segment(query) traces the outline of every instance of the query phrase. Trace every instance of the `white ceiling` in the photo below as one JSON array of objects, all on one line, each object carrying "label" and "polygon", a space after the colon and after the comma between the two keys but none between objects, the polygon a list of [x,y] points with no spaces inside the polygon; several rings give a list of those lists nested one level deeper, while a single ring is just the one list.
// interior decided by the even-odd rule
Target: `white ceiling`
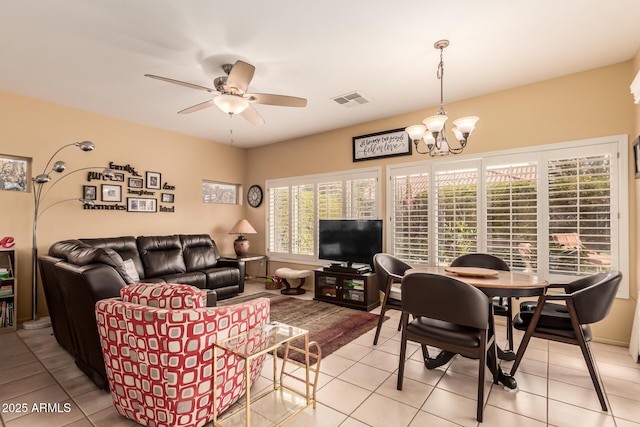
[{"label": "white ceiling", "polygon": [[[432,44],[443,37],[452,42],[444,52],[445,72],[444,89],[445,103],[628,60],[640,48],[640,0],[547,0],[525,1],[503,0],[402,0],[395,2],[376,0],[327,0],[312,2],[301,0],[35,0],[3,1],[0,10],[0,89],[85,110],[224,143],[231,143],[231,128],[234,146],[252,147],[427,108],[439,104],[439,83],[435,75],[440,53]],[[256,105],[267,124],[256,127],[237,116],[231,119],[215,107],[181,116],[177,111],[209,99],[209,93],[142,77],[146,72],[211,87],[213,78],[223,75],[220,65],[240,59],[255,65],[256,71],[248,91],[298,96],[309,99],[306,109]],[[356,90],[372,102],[347,109],[330,99]]]}]

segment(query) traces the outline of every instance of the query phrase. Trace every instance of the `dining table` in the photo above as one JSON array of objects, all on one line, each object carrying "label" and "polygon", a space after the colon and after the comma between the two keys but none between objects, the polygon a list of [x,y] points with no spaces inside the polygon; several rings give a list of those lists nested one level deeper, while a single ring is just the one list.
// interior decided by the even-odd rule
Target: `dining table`
[{"label": "dining table", "polygon": [[[433,267],[417,267],[407,270],[405,274],[425,273],[441,275],[453,278],[478,288],[490,298],[497,297],[511,298],[516,297],[538,297],[544,293],[549,285],[548,281],[530,273],[495,270],[472,267],[450,267],[437,266]],[[446,351],[442,351],[435,357],[425,359],[425,365],[429,370],[446,364],[456,354]],[[513,389],[517,388],[517,380],[498,367],[498,381],[508,388]],[[505,360],[513,360],[515,355],[513,351],[504,351],[498,346],[498,357]]]}]

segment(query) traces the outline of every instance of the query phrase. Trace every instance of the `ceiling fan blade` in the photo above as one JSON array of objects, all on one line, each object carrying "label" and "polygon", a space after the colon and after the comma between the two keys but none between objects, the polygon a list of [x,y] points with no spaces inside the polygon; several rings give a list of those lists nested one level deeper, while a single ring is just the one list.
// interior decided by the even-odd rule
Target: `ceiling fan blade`
[{"label": "ceiling fan blade", "polygon": [[181,114],[186,114],[196,112],[211,106],[215,104],[213,100],[209,100],[204,102],[203,102],[187,108],[182,110],[177,113]]},{"label": "ceiling fan blade", "polygon": [[243,117],[251,123],[255,125],[263,125],[265,122],[261,115],[250,105],[241,113],[240,113]]},{"label": "ceiling fan blade", "polygon": [[144,76],[166,82],[188,87],[193,89],[202,90],[213,93],[216,91],[213,89],[198,85],[169,78],[154,75],[150,74],[145,74]]},{"label": "ceiling fan blade", "polygon": [[267,94],[246,94],[245,98],[248,98],[250,102],[267,105],[283,106],[292,107],[306,107],[307,103],[307,99],[303,98],[281,95]]},{"label": "ceiling fan blade", "polygon": [[242,61],[238,60],[233,66],[228,76],[227,80],[226,87],[229,92],[234,93],[233,87],[235,88],[239,94],[243,94],[248,90],[248,86],[252,79],[256,68],[252,65]]}]

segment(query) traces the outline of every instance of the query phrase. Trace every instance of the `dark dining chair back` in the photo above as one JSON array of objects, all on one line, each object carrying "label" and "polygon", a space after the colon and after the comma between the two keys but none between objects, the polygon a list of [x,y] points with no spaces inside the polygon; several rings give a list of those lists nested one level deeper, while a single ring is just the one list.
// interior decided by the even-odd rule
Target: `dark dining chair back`
[{"label": "dark dining chair back", "polygon": [[460,256],[452,261],[451,266],[454,267],[477,267],[505,271],[510,271],[508,264],[503,260],[493,255],[484,253],[468,253]]},{"label": "dark dining chair back", "polygon": [[[400,300],[391,298],[391,287],[394,282],[399,283],[407,270],[413,267],[393,255],[385,253],[379,253],[374,255],[373,259],[374,269],[379,289],[383,294],[383,299],[373,344],[377,345],[381,329],[385,316],[385,312],[389,309],[401,310]],[[397,328],[400,330],[400,323]]]},{"label": "dark dining chair back", "polygon": [[[402,280],[402,331],[397,384],[397,389],[402,391],[407,341],[417,342],[424,346],[429,345],[467,357],[479,360],[476,420],[482,421],[484,401],[484,378],[487,361],[491,363],[494,384],[498,382],[498,372],[495,340],[493,334],[493,318],[489,298],[480,290],[468,284],[447,276],[425,273],[413,273],[404,276]],[[410,316],[414,319],[409,321]]]},{"label": "dark dining chair back", "polygon": [[[616,296],[623,275],[616,271],[608,271],[595,274],[576,280],[563,286],[565,293],[561,294],[546,294],[541,296],[537,304],[533,305],[521,305],[521,312],[514,318],[514,327],[519,330],[526,331],[517,353],[511,374],[515,374],[531,338],[534,337],[576,345],[580,347],[603,411],[608,411],[597,369],[588,343],[592,340],[590,324],[603,320],[610,311]],[[555,302],[564,302],[560,304]]]},{"label": "dark dining chair back", "polygon": [[[510,271],[508,264],[503,260],[493,255],[484,253],[472,253],[462,255],[451,262],[451,267],[475,267],[506,271]],[[508,348],[513,351],[513,329],[512,322],[513,316],[512,303],[512,299],[508,297],[496,297],[493,299],[494,313],[496,315],[506,317],[506,321]]]}]

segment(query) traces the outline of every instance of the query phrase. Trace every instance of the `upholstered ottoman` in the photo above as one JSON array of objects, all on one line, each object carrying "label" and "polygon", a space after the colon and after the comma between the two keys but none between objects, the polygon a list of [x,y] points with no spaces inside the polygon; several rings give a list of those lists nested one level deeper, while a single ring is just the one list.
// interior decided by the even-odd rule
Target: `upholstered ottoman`
[{"label": "upholstered ottoman", "polygon": [[[305,284],[306,277],[309,277],[313,272],[309,270],[296,270],[288,268],[280,268],[275,271],[275,275],[281,277],[286,289],[281,289],[281,293],[285,295],[299,295],[303,294],[307,291],[301,287]],[[299,280],[298,286],[293,287],[289,282],[289,280]]]}]

